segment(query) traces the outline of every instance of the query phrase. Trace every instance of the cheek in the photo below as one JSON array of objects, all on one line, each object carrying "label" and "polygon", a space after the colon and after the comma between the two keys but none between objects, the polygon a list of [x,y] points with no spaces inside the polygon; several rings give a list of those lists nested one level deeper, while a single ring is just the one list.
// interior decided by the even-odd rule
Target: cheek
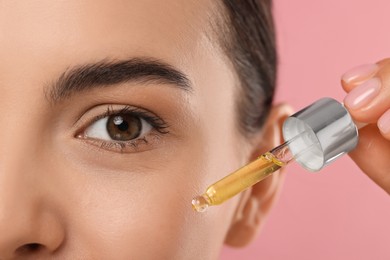
[{"label": "cheek", "polygon": [[58,168],[63,170],[64,174],[58,173],[63,177],[58,180],[57,194],[67,194],[62,199],[62,204],[58,207],[65,209],[69,228],[69,239],[74,247],[79,247],[88,254],[96,252],[92,257],[105,258],[115,255],[119,258],[152,259],[186,259],[195,255],[204,258],[217,258],[221,246],[236,204],[236,199],[221,206],[212,208],[207,212],[202,214],[194,212],[191,207],[191,199],[202,191],[210,184],[236,167],[235,161],[228,150],[216,152],[216,148],[204,140],[198,138],[192,143],[171,149],[165,156],[156,156],[150,159],[140,158],[138,162],[130,159],[127,165],[127,171],[100,171],[96,168],[86,165],[82,171],[80,165],[70,163]]}]

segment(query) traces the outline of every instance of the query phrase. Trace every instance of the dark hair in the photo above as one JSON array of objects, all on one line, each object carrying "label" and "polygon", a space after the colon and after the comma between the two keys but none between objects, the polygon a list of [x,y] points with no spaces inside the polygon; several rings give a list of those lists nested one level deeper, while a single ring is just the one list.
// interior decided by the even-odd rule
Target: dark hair
[{"label": "dark hair", "polygon": [[240,123],[240,130],[247,136],[257,131],[261,128],[269,113],[272,103],[275,90],[276,80],[276,76],[277,56],[275,42],[275,33],[272,15],[272,0],[222,0],[224,9],[224,30],[227,34],[222,44],[225,51],[237,73],[240,85],[240,93],[238,103],[238,119]]}]

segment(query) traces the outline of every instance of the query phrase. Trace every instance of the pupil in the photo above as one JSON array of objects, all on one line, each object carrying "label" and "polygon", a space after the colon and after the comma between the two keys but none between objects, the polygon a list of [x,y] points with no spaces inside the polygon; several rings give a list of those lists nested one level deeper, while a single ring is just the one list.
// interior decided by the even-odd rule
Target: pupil
[{"label": "pupil", "polygon": [[113,120],[113,122],[117,127],[120,131],[127,131],[129,127],[129,126],[128,122],[124,121],[122,117],[120,116],[115,116]]},{"label": "pupil", "polygon": [[142,126],[140,118],[134,116],[130,114],[126,114],[122,113],[124,114],[119,114],[109,117],[107,123],[107,131],[110,137],[114,140],[124,141],[128,141],[137,138],[141,134]]}]

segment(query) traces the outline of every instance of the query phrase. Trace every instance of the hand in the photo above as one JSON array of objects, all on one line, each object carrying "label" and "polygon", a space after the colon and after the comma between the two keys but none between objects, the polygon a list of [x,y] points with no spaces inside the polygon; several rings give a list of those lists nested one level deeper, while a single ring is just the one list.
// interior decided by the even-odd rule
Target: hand
[{"label": "hand", "polygon": [[342,85],[345,91],[348,93],[344,100],[344,104],[351,114],[355,121],[370,124],[359,130],[359,143],[357,147],[354,151],[350,152],[350,156],[361,169],[375,182],[390,195],[390,59],[386,59],[374,64],[364,65],[351,70],[342,76]]}]

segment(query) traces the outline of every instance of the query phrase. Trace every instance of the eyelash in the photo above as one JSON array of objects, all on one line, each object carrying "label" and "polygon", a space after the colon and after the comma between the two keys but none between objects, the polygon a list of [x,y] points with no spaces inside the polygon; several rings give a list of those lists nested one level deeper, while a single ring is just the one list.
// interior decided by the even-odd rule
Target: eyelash
[{"label": "eyelash", "polygon": [[[150,143],[148,139],[152,137],[158,139],[162,136],[169,133],[168,129],[169,125],[161,118],[148,111],[138,108],[129,106],[125,106],[120,109],[114,109],[112,105],[107,107],[106,112],[94,117],[81,132],[81,134],[75,135],[80,138],[83,138],[93,143],[103,149],[110,150],[118,151],[122,153],[128,148],[132,149],[134,151],[138,151],[140,145],[146,145]],[[91,125],[101,119],[107,117],[117,114],[128,114],[135,117],[138,117],[148,123],[153,127],[153,132],[148,134],[144,136],[133,140],[125,141],[107,141],[99,139],[90,138],[83,136],[84,131]]]}]

